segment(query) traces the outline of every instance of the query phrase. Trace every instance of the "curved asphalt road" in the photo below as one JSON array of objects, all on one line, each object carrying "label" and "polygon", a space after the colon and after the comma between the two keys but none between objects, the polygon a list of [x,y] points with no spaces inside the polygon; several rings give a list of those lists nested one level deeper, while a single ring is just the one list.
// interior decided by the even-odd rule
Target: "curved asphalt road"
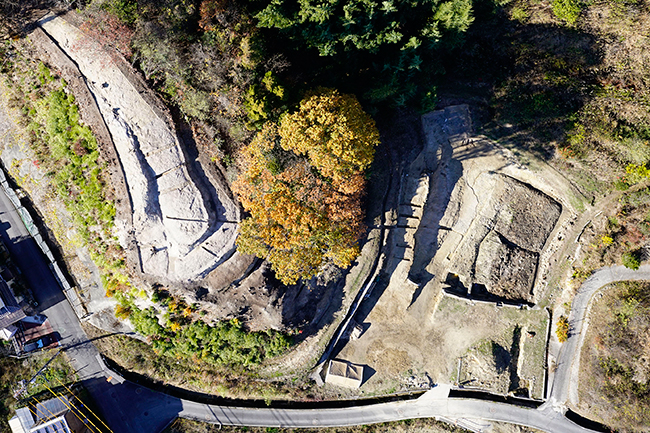
[{"label": "curved asphalt road", "polygon": [[568,318],[570,327],[569,337],[566,342],[562,344],[556,363],[557,367],[548,399],[544,406],[550,406],[562,411],[568,401],[577,402],[577,391],[581,348],[585,338],[588,321],[587,315],[590,309],[592,299],[594,294],[604,286],[617,281],[636,280],[650,280],[650,265],[643,265],[636,271],[620,266],[602,268],[592,274],[581,286],[572,303],[571,310]]},{"label": "curved asphalt road", "polygon": [[561,414],[550,410],[545,411],[525,408],[511,405],[470,399],[452,399],[428,394],[438,392],[435,388],[416,400],[378,404],[374,405],[336,409],[260,409],[214,406],[183,401],[183,409],[178,416],[202,421],[232,425],[304,428],[351,426],[417,418],[444,418],[452,420],[468,418],[513,423],[555,433],[594,433],[590,430],[583,428],[570,421]]},{"label": "curved asphalt road", "polygon": [[650,280],[650,265],[643,266],[637,272],[621,267],[604,268],[596,272],[581,286],[573,302],[570,317],[571,334],[560,350],[558,364],[548,402],[538,409],[528,409],[510,405],[478,400],[447,398],[444,388],[438,386],[416,400],[337,409],[256,409],[207,405],[168,396],[136,385],[127,381],[108,381],[106,377],[109,373],[97,358],[98,351],[87,339],[71,307],[67,302],[36,244],[26,230],[16,211],[4,193],[0,189],[0,233],[15,261],[33,290],[36,298],[49,318],[54,329],[60,333],[62,347],[69,347],[66,351],[81,380],[93,397],[105,420],[115,433],[156,433],[177,416],[227,425],[283,427],[345,426],[426,417],[454,419],[471,418],[506,422],[523,425],[554,433],[584,433],[592,431],[576,425],[563,416],[565,404],[570,396],[575,398],[579,365],[579,355],[586,326],[585,318],[593,294],[604,285],[621,280]]}]

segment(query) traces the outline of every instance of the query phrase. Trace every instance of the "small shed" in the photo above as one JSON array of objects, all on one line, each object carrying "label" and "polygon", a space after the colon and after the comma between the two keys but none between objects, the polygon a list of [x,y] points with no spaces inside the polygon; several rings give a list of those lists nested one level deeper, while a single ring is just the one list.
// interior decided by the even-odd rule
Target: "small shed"
[{"label": "small shed", "polygon": [[0,339],[7,341],[11,340],[11,338],[15,335],[18,330],[18,328],[12,325],[7,326],[7,327],[0,329]]},{"label": "small shed", "polygon": [[351,363],[347,361],[339,360],[331,360],[327,372],[325,379],[325,383],[330,383],[339,386],[351,388],[358,388],[361,386],[363,378],[363,366]]}]

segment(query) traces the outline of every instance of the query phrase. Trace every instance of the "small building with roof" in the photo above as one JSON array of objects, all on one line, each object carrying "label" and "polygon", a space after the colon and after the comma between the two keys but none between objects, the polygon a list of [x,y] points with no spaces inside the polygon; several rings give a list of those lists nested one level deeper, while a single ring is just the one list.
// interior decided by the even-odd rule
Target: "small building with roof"
[{"label": "small building with roof", "polygon": [[358,388],[361,386],[363,379],[363,366],[355,364],[342,360],[331,360],[328,367],[324,382],[339,386],[351,388]]},{"label": "small building with roof", "polygon": [[16,415],[9,420],[9,423],[12,433],[91,433],[91,430],[86,426],[87,419],[70,401],[66,396],[59,396],[59,397],[39,403],[33,407],[24,407],[16,410]]},{"label": "small building with roof", "polygon": [[8,341],[15,335],[18,329],[13,324],[21,320],[27,316],[19,305],[10,289],[4,280],[0,277],[0,338]]}]

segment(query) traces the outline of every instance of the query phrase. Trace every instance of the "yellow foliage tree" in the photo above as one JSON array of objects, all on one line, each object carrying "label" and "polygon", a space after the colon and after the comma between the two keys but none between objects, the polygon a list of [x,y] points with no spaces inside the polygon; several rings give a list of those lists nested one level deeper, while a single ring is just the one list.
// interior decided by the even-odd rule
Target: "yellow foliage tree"
[{"label": "yellow foliage tree", "polygon": [[272,124],[265,125],[252,142],[243,149],[240,160],[241,174],[232,187],[251,216],[242,222],[237,243],[239,251],[269,260],[279,280],[287,284],[295,283],[299,278],[309,278],[317,274],[323,263],[330,261],[341,267],[348,267],[359,252],[358,241],[363,231],[363,212],[361,203],[365,188],[363,172],[372,161],[379,136],[373,121],[362,109],[354,97],[329,90],[305,99],[296,113],[283,117],[279,128]]},{"label": "yellow foliage tree", "polygon": [[375,148],[379,142],[379,134],[372,119],[363,109],[354,95],[341,94],[335,89],[322,89],[317,93],[304,99],[295,113],[287,115],[282,119],[279,130],[282,148],[303,155],[308,155],[310,164],[324,176],[343,186],[351,183],[350,190],[356,189],[357,178],[370,165],[374,157]]}]

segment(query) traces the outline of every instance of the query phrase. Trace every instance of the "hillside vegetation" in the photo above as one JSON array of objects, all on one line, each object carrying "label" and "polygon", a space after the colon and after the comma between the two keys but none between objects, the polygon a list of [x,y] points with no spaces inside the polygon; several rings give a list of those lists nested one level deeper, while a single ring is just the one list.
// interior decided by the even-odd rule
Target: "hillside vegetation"
[{"label": "hillside vegetation", "polygon": [[583,381],[580,390],[583,409],[592,417],[596,417],[607,425],[621,432],[645,431],[650,423],[648,400],[650,389],[650,367],[647,362],[649,354],[648,335],[650,328],[650,284],[643,282],[621,282],[607,289],[603,298],[599,300],[594,310],[596,318],[588,333],[582,355]]},{"label": "hillside vegetation", "polygon": [[[210,155],[232,185],[248,215],[240,226],[238,249],[268,260],[283,285],[309,279],[330,263],[345,269],[356,259],[364,235],[365,193],[368,171],[377,149],[382,149],[377,128],[389,132],[396,114],[413,117],[441,106],[467,102],[477,120],[475,128],[526,157],[548,161],[591,199],[575,206],[585,210],[609,196],[604,216],[592,223],[588,252],[575,265],[578,280],[602,264],[621,263],[634,269],[644,260],[650,229],[650,5],[647,0],[527,0],[304,1],[258,0],[251,2],[216,0],[96,0],[73,3],[84,22],[82,28],[129,60],[168,103],[176,121],[191,130],[200,152]],[[33,120],[33,139],[72,209],[89,241],[102,240],[96,258],[108,257],[118,269],[121,261],[109,233],[114,212],[106,196],[96,157],[96,144],[80,123],[64,84],[39,69],[25,80],[25,113]],[[248,333],[244,324],[229,321],[210,327],[196,320],[199,313],[175,299],[163,300],[167,319],[163,324],[153,310],[139,310],[127,284],[113,280],[110,288],[123,301],[118,316],[130,318],[140,333],[149,336],[157,350],[186,359],[199,359],[213,365],[256,365],[288,348],[289,338],[276,332]],[[70,6],[70,2],[29,0],[1,2],[5,36],[18,38],[37,8]],[[629,370],[611,367],[612,372],[627,381]],[[612,396],[630,391],[612,387],[604,389]],[[6,72],[11,62],[6,55],[2,66]]]}]

